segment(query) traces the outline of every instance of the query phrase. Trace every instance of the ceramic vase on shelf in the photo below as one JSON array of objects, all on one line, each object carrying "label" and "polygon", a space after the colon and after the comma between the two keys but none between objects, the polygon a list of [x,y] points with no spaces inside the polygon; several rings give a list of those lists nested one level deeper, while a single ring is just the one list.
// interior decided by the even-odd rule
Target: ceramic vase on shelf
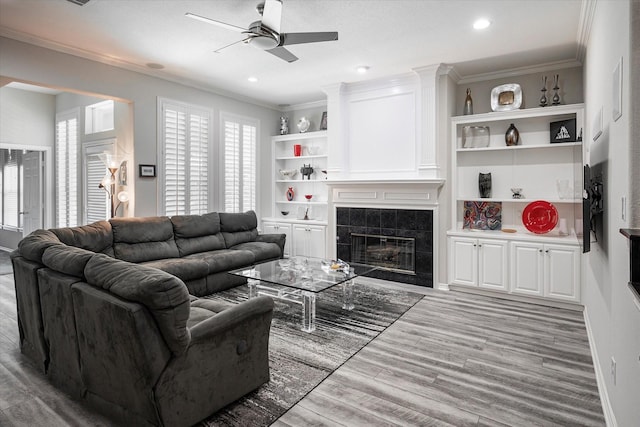
[{"label": "ceramic vase on shelf", "polygon": [[515,127],[513,123],[511,123],[505,134],[505,141],[507,146],[514,146],[518,144],[519,142],[519,132],[517,128]]},{"label": "ceramic vase on shelf", "polygon": [[289,133],[288,118],[283,116],[281,117],[280,118],[280,135],[285,135]]},{"label": "ceramic vase on shelf", "polygon": [[295,194],[293,187],[288,187],[287,191],[286,192],[286,197],[288,201],[293,201]]},{"label": "ceramic vase on shelf", "polygon": [[479,173],[479,177],[478,179],[480,198],[491,198],[491,173]]},{"label": "ceramic vase on shelf", "polygon": [[463,110],[463,115],[472,115],[473,113],[473,103],[471,95],[471,90],[467,87],[466,93],[466,97]]}]

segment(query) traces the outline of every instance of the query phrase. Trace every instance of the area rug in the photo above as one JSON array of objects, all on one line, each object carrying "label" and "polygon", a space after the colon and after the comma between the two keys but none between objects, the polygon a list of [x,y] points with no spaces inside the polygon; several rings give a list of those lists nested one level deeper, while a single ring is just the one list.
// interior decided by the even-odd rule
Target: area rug
[{"label": "area rug", "polygon": [[[270,382],[206,419],[199,426],[266,426],[270,425],[344,363],[424,297],[419,294],[356,283],[354,287],[355,310],[351,311],[341,310],[342,293],[340,285],[317,295],[316,330],[310,334],[300,330],[301,310],[299,305],[276,301],[269,342]],[[241,286],[210,297],[215,300],[219,298],[236,303],[247,299],[248,291],[247,286]]]}]

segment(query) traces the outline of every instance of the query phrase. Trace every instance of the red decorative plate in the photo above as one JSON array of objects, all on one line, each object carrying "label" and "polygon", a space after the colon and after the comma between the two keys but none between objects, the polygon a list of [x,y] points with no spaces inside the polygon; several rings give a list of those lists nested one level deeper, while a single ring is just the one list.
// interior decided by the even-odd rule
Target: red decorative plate
[{"label": "red decorative plate", "polygon": [[556,207],[552,204],[546,201],[539,200],[530,203],[526,206],[522,214],[522,221],[527,230],[537,234],[543,234],[552,230],[556,225],[558,221],[558,213]]}]

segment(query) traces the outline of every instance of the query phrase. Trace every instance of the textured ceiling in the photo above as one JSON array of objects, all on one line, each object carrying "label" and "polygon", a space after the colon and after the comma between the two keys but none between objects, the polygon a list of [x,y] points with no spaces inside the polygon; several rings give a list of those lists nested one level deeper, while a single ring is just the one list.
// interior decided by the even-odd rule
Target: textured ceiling
[{"label": "textured ceiling", "polygon": [[[86,6],[77,6],[65,0],[0,0],[0,34],[63,51],[224,93],[236,94],[269,105],[298,104],[325,99],[321,87],[340,82],[353,82],[406,73],[413,69],[438,63],[454,64],[458,73],[462,76],[560,61],[575,60],[578,56],[582,0],[283,0],[282,32],[339,31],[339,41],[289,46],[289,50],[300,58],[297,62],[287,63],[252,46],[237,44],[216,54],[213,50],[243,38],[241,34],[184,17],[187,11],[245,28],[259,17],[254,8],[259,1],[247,0],[91,0]],[[493,23],[487,30],[477,31],[472,28],[473,20],[486,17]],[[371,68],[366,75],[357,74],[355,67],[365,64]],[[162,64],[165,68],[159,71],[147,68],[148,63]],[[246,80],[250,75],[258,78],[254,84]]]}]

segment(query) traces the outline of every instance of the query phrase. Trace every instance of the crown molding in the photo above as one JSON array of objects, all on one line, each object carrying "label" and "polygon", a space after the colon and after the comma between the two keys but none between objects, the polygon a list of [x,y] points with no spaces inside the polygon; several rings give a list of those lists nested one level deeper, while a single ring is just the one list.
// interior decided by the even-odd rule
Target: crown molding
[{"label": "crown molding", "polygon": [[578,67],[582,66],[582,63],[574,59],[572,60],[568,60],[552,62],[538,65],[521,67],[491,72],[465,76],[461,78],[456,82],[459,84],[463,84],[504,78],[549,71],[561,69]]},{"label": "crown molding", "polygon": [[586,51],[590,35],[596,7],[597,3],[597,0],[582,0],[581,9],[579,21],[579,25],[577,37],[578,47],[576,55],[576,60],[583,64],[586,57]]},{"label": "crown molding", "polygon": [[165,71],[156,70],[106,55],[95,52],[82,49],[40,38],[27,33],[20,32],[4,27],[0,27],[0,37],[11,39],[20,42],[25,43],[46,49],[92,61],[156,78],[228,98],[266,108],[275,110],[279,110],[278,105],[262,102],[257,100],[243,95],[213,87],[197,83],[188,79],[182,78],[169,73]]}]

